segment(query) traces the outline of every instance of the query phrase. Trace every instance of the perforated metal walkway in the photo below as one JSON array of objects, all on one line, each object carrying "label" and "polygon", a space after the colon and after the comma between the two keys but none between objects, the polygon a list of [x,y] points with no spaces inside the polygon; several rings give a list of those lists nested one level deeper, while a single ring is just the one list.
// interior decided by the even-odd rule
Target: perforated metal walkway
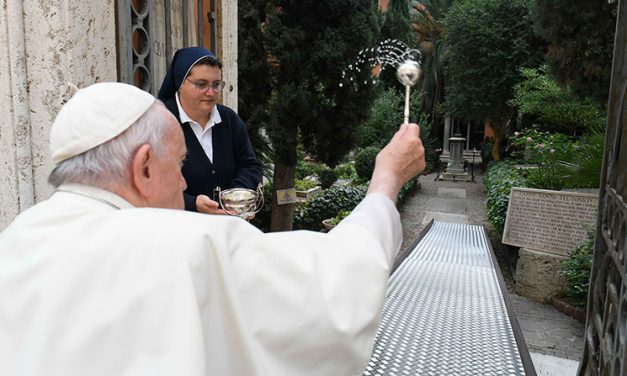
[{"label": "perforated metal walkway", "polygon": [[506,291],[483,227],[473,225],[433,222],[428,231],[394,272],[391,277],[388,288],[388,295],[371,359],[363,374],[368,376],[378,375],[536,375],[515,318],[508,313],[507,304],[502,291]]}]

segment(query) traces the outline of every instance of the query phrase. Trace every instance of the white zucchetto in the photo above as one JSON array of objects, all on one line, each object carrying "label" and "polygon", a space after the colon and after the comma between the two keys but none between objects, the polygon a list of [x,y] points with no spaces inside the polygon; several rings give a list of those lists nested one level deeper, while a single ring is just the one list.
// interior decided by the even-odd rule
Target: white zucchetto
[{"label": "white zucchetto", "polygon": [[141,117],[156,100],[154,96],[132,85],[114,82],[93,84],[83,89],[78,90],[75,94],[60,110],[52,126],[50,136],[50,147],[52,159],[55,164],[85,152],[114,138],[126,130]]}]

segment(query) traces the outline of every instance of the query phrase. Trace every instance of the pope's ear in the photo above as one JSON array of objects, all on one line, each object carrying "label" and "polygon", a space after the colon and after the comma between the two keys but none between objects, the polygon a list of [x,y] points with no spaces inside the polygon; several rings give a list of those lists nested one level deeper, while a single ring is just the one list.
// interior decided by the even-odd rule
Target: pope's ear
[{"label": "pope's ear", "polygon": [[131,168],[131,179],[132,183],[140,193],[145,196],[148,195],[151,190],[151,180],[153,173],[155,158],[154,151],[150,144],[144,144],[138,148],[132,159]]}]

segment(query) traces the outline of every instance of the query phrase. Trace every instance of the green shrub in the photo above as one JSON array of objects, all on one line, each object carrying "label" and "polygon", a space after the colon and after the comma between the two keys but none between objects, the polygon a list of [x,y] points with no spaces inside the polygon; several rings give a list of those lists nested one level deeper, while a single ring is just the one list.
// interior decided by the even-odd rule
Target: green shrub
[{"label": "green shrub", "polygon": [[588,290],[592,264],[594,241],[595,235],[593,230],[589,230],[587,236],[587,240],[577,245],[569,254],[569,258],[561,262],[560,267],[560,273],[566,283],[566,295],[571,298],[572,302],[577,305],[585,307],[587,302]]},{"label": "green shrub", "polygon": [[305,177],[314,175],[318,176],[320,170],[325,168],[326,165],[319,163],[309,162],[311,161],[298,160],[297,162],[295,176],[298,179],[304,179]]},{"label": "green shrub", "polygon": [[417,187],[418,183],[419,176],[416,176],[405,183],[401,188],[398,195],[398,205],[402,204],[413,190]]},{"label": "green shrub", "polygon": [[554,164],[542,165],[537,168],[525,170],[523,174],[529,188],[553,190],[558,191],[562,190],[564,188],[565,182],[558,173],[557,165],[553,163]]},{"label": "green shrub", "polygon": [[329,222],[329,224],[333,225],[337,225],[342,220],[346,217],[351,214],[351,211],[347,210],[342,210],[334,217]]},{"label": "green shrub", "polygon": [[606,123],[604,112],[591,98],[581,99],[576,97],[570,87],[559,85],[550,73],[547,66],[536,68],[525,68],[521,69],[523,80],[514,87],[514,97],[509,103],[518,109],[520,113],[533,117],[541,126],[542,131],[548,131],[574,134],[595,127],[602,126]]},{"label": "green shrub", "polygon": [[337,166],[334,169],[339,179],[355,179],[357,176],[354,163],[352,162],[347,162],[349,163],[344,163]]},{"label": "green shrub", "polygon": [[380,149],[377,147],[371,146],[360,150],[355,157],[355,169],[358,177],[366,181],[370,180],[374,169],[376,157]]},{"label": "green shrub", "polygon": [[305,229],[317,231],[322,227],[322,220],[335,217],[341,211],[352,211],[357,204],[365,197],[366,190],[365,186],[346,186],[342,187],[333,187],[326,190],[312,199],[306,202],[305,205],[295,212],[293,225],[294,229]]},{"label": "green shrub", "polygon": [[486,138],[483,142],[480,149],[480,154],[482,159],[482,163],[485,167],[486,166],[493,160],[492,150],[494,145],[494,139],[492,138]]},{"label": "green shrub", "polygon": [[577,140],[567,135],[557,133],[541,132],[535,126],[514,134],[511,145],[514,151],[511,155],[514,160],[537,164],[539,169],[528,171],[528,178],[529,186],[535,188],[559,190],[563,188],[598,188],[603,156],[605,132],[604,127],[598,126],[587,131]]},{"label": "green shrub", "polygon": [[519,132],[515,132],[510,138],[511,158],[520,163],[535,164],[544,165],[555,161],[555,156],[560,155],[568,154],[572,151],[574,140],[571,136],[559,133],[541,132],[537,126],[533,126]]},{"label": "green shrub", "polygon": [[527,183],[525,179],[518,170],[506,162],[501,161],[491,163],[484,178],[484,187],[487,195],[486,208],[489,223],[500,233],[502,234],[506,217],[510,192],[512,187],[527,187]]},{"label": "green shrub", "polygon": [[337,180],[337,176],[336,171],[326,166],[324,167],[326,168],[321,169],[318,173],[319,180],[322,188],[326,189],[332,186],[335,181]]},{"label": "green shrub", "polygon": [[296,179],[295,182],[295,189],[299,191],[306,191],[310,189],[314,188],[318,185],[315,181],[311,180]]},{"label": "green shrub", "polygon": [[[560,190],[564,188],[567,182],[559,160],[570,160],[572,159],[578,143],[570,136],[560,133],[542,132],[535,126],[519,132],[515,132],[511,139],[511,146],[514,150],[510,156],[515,160],[520,162],[537,164],[537,168],[525,171],[525,175],[529,187],[541,189]],[[600,167],[597,173],[600,174]]]},{"label": "green shrub", "polygon": [[558,156],[558,171],[564,182],[566,188],[599,188],[600,184],[600,178],[602,166],[604,149],[605,129],[597,129],[585,134],[574,145],[570,154]]},{"label": "green shrub", "polygon": [[372,146],[380,148],[384,146],[398,129],[404,105],[404,97],[399,94],[395,89],[388,89],[380,92],[373,104],[370,108],[367,121],[356,129],[360,145],[363,149]]}]

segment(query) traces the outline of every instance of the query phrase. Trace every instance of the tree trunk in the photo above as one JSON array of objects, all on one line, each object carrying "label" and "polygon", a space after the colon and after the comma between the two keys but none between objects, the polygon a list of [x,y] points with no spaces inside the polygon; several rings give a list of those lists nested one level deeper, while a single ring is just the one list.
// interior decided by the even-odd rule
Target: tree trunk
[{"label": "tree trunk", "polygon": [[494,143],[492,151],[492,154],[495,161],[499,161],[501,159],[500,152],[500,146],[503,140],[507,133],[508,124],[509,116],[504,116],[496,120],[489,119],[489,123],[493,130],[494,134]]},{"label": "tree trunk", "polygon": [[288,204],[278,205],[276,193],[277,190],[292,188],[294,187],[295,171],[295,166],[290,166],[281,164],[275,162],[273,181],[273,193],[274,197],[272,201],[271,223],[270,230],[271,232],[280,231],[288,231],[292,230],[292,224],[295,204]]},{"label": "tree trunk", "polygon": [[501,138],[498,136],[497,136],[495,132],[494,142],[492,150],[492,154],[493,160],[498,161],[500,160],[500,148]]}]

